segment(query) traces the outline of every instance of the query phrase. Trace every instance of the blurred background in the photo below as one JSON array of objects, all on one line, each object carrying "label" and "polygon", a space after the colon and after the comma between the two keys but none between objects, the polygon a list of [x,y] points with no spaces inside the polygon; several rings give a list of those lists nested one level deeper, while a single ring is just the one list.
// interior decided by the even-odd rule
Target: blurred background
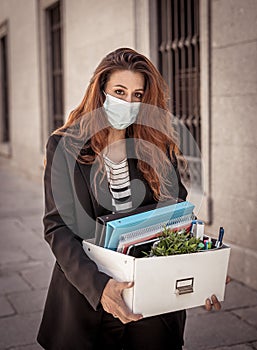
[{"label": "blurred background", "polygon": [[[22,287],[19,294],[16,286],[29,285],[30,300],[34,300],[34,312],[41,310],[53,258],[42,239],[43,190],[42,185],[43,163],[46,141],[53,130],[63,124],[69,114],[80,102],[95,68],[106,54],[119,47],[131,47],[150,58],[163,75],[170,89],[170,110],[191,133],[195,142],[185,132],[182,136],[183,150],[190,163],[191,174],[194,178],[194,189],[191,200],[201,204],[198,208],[198,217],[204,220],[211,235],[217,236],[220,225],[225,228],[224,241],[232,246],[229,273],[242,293],[245,289],[255,297],[257,288],[257,191],[256,180],[257,158],[257,120],[256,116],[257,98],[257,0],[22,0],[0,0],[0,144],[1,186],[1,256],[0,315],[5,338],[0,345],[1,349],[18,349],[19,344],[30,344],[30,340],[20,340],[13,344],[9,335],[11,326],[2,320],[18,317],[17,326],[21,321],[17,299],[23,308],[28,287]],[[23,349],[36,349],[35,345],[28,345]],[[200,149],[201,157],[194,144]]]}]

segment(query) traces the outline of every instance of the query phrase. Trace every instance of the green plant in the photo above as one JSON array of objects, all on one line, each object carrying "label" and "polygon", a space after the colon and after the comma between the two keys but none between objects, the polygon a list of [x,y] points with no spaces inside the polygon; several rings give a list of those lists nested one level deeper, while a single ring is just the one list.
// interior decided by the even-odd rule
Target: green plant
[{"label": "green plant", "polygon": [[152,247],[150,252],[147,256],[164,256],[180,254],[194,253],[200,250],[199,244],[201,240],[194,237],[190,237],[190,235],[184,230],[176,232],[173,231],[168,228],[164,227],[163,233],[160,237],[160,241],[153,247]]}]

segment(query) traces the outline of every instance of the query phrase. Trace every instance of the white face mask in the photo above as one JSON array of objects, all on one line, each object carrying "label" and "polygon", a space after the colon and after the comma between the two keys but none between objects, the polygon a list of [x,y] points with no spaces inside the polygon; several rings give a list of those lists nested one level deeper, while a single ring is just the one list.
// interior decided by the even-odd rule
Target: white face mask
[{"label": "white face mask", "polygon": [[107,115],[109,123],[111,124],[113,128],[121,130],[126,128],[130,125],[134,123],[138,114],[140,106],[140,102],[128,102],[105,93],[106,97],[105,101],[103,105]]}]

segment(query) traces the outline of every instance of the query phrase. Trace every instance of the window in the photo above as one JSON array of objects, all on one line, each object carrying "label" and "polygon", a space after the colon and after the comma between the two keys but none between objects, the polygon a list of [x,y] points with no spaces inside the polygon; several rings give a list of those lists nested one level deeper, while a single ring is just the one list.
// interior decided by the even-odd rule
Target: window
[{"label": "window", "polygon": [[10,142],[9,118],[9,99],[8,76],[8,52],[7,54],[8,46],[7,27],[8,26],[4,25],[0,27],[0,74],[1,78],[0,95],[0,123],[0,132],[1,130],[0,140],[1,144]]},{"label": "window", "polygon": [[63,96],[63,74],[62,51],[62,19],[61,2],[59,1],[46,9],[46,19],[47,41],[47,60],[48,82],[48,100],[49,118],[50,116],[49,125],[49,133],[63,124],[63,113],[64,109]]},{"label": "window", "polygon": [[195,143],[188,135],[185,128],[180,128],[181,147],[189,162],[190,175],[192,184],[201,187],[201,165],[199,151],[201,148],[201,129],[200,106],[200,74],[199,29],[199,0],[162,0],[156,2],[157,9],[158,47],[158,67],[161,73],[168,84],[170,91],[170,108],[173,114],[183,123],[193,136]]}]

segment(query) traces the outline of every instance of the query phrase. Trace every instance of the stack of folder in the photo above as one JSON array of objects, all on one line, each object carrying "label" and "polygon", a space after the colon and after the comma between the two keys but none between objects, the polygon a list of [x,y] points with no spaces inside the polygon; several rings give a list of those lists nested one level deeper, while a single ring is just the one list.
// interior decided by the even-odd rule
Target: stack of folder
[{"label": "stack of folder", "polygon": [[164,227],[170,228],[174,231],[184,229],[189,232],[193,218],[194,205],[187,201],[177,203],[171,202],[166,202],[160,206],[152,205],[138,208],[136,212],[132,213],[122,214],[121,213],[108,215],[97,218],[98,235],[96,237],[96,244],[97,244],[105,248],[121,252],[126,254],[131,252],[138,246],[143,244],[154,243],[162,233]]}]

